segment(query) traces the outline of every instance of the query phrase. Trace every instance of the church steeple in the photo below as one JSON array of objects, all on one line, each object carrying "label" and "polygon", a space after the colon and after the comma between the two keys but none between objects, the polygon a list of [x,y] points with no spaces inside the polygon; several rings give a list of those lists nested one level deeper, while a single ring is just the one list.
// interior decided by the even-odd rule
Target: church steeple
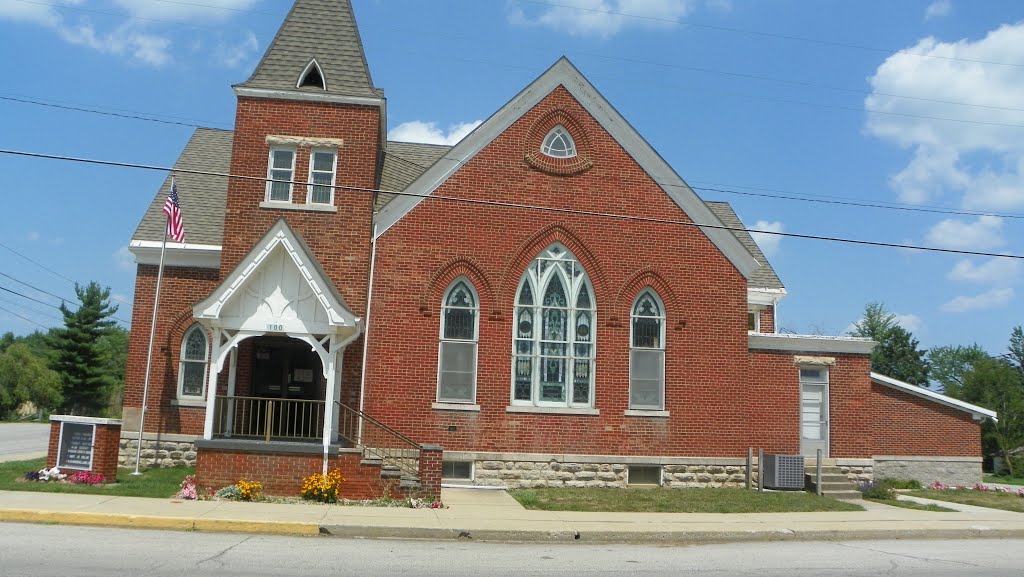
[{"label": "church steeple", "polygon": [[383,93],[373,85],[350,0],[297,0],[250,78],[235,87],[240,94],[247,89],[267,90],[278,92],[306,93],[340,97],[350,97],[380,99]]}]

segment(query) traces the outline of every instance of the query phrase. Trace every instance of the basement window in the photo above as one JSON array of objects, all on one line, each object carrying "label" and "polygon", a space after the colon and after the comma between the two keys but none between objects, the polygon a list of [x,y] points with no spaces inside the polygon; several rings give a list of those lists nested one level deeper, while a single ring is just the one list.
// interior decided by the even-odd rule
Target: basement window
[{"label": "basement window", "polygon": [[463,481],[470,481],[473,477],[473,461],[442,461],[442,478],[445,479]]},{"label": "basement window", "polygon": [[627,484],[631,486],[660,486],[662,479],[662,467],[655,465],[630,465],[627,469]]}]

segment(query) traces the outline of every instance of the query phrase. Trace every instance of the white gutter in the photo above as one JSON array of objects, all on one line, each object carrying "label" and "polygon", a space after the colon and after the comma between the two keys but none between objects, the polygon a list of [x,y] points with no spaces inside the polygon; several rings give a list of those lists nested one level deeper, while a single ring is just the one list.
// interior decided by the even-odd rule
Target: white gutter
[{"label": "white gutter", "polygon": [[[366,305],[366,309],[364,317],[364,345],[362,358],[360,395],[359,408],[360,413],[364,411],[365,393],[365,388],[370,325],[372,297],[373,292],[376,251],[377,224],[374,224],[371,240],[371,254],[370,269]],[[361,444],[362,422],[360,418],[357,440],[357,444]]]},{"label": "white gutter", "polygon": [[898,390],[960,410],[971,413],[975,420],[981,420],[986,416],[994,421],[998,421],[996,412],[920,387],[871,371],[870,376],[872,381]]}]

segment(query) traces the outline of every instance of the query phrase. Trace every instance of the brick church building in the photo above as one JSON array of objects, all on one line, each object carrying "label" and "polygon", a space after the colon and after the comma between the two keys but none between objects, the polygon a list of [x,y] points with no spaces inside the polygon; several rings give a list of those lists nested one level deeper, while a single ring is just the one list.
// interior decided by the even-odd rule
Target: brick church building
[{"label": "brick church building", "polygon": [[870,372],[870,340],[776,333],[775,306],[788,293],[728,203],[704,201],[568,60],[560,59],[454,147],[388,141],[384,91],[374,86],[349,0],[297,0],[250,78],[234,86],[237,108],[234,131],[198,129],[175,164],[175,178],[188,236],[185,243],[167,243],[155,343],[143,418],[148,339],[171,177],[160,188],[129,244],[138,264],[124,409],[122,461],[134,461],[141,420],[144,463],[195,462],[201,483],[231,483],[246,475],[263,482],[271,492],[296,492],[303,476],[340,466],[352,495],[372,494],[384,480],[417,477],[431,489],[441,482],[507,486],[663,484],[673,486],[740,484],[747,450],[824,456],[852,477],[893,476],[959,482],[980,481],[980,421],[993,412]]}]

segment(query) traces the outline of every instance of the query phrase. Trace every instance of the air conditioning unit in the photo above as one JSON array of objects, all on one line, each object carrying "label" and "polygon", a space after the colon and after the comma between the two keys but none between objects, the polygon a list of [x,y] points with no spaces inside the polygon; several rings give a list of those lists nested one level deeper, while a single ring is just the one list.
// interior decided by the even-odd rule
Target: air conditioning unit
[{"label": "air conditioning unit", "polygon": [[805,467],[804,456],[798,455],[784,455],[764,454],[764,461],[759,468],[759,472],[763,477],[763,487],[774,489],[794,489],[803,490],[805,486]]}]

